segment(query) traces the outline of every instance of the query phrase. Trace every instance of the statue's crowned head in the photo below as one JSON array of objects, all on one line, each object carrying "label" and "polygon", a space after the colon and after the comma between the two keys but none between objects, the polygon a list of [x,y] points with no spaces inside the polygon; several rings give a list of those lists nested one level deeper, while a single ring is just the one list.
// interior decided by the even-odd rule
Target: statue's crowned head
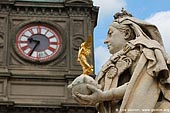
[{"label": "statue's crowned head", "polygon": [[128,24],[124,24],[119,21],[122,19],[128,17],[132,17],[132,15],[125,10],[124,9],[123,7],[121,11],[121,12],[116,13],[114,16],[114,20],[111,24],[111,26],[117,29],[126,36],[123,38],[128,41],[134,39],[135,37],[134,31],[133,30]]},{"label": "statue's crowned head", "polygon": [[[109,28],[108,32],[107,37],[104,43],[107,44],[108,48],[110,53],[113,54],[118,51],[122,49],[123,46],[125,46],[126,42],[133,41],[139,42],[144,44],[145,46],[148,39],[149,40],[154,40],[163,46],[162,39],[158,30],[156,26],[139,19],[135,18],[129,13],[126,10],[122,9],[121,12],[116,13],[114,16],[114,20],[109,27]],[[135,41],[137,40],[141,40],[139,41]]]},{"label": "statue's crowned head", "polygon": [[161,44],[162,46],[163,44],[162,39],[160,34],[159,31],[156,26],[152,24],[147,22],[133,17],[132,14],[128,13],[123,7],[121,11],[121,12],[116,13],[114,16],[114,20],[111,25],[112,26],[126,33],[126,32],[130,32],[131,34],[129,38],[125,37],[127,41],[128,40],[134,39],[141,36],[147,38],[147,39],[151,39],[155,40]]},{"label": "statue's crowned head", "polygon": [[128,13],[123,7],[121,11],[122,12],[120,12],[117,13],[113,16],[115,20],[119,18],[122,18],[126,16],[132,17],[132,14]]}]

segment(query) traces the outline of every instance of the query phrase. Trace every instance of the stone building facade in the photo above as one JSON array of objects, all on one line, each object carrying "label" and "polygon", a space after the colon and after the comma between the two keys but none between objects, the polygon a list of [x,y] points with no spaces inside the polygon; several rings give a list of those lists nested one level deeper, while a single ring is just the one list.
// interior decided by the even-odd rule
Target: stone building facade
[{"label": "stone building facade", "polygon": [[[94,113],[96,112],[95,108],[86,106],[86,107],[78,105],[71,96],[71,92],[67,89],[67,85],[76,77],[82,73],[81,65],[77,62],[77,54],[80,44],[85,41],[88,35],[93,35],[94,28],[97,23],[98,7],[93,6],[93,2],[90,0],[23,0],[1,0],[0,3],[0,113]],[[94,53],[93,52],[89,61],[93,64],[94,62]],[[48,39],[48,44],[45,40]],[[41,45],[41,48],[37,47]]]}]

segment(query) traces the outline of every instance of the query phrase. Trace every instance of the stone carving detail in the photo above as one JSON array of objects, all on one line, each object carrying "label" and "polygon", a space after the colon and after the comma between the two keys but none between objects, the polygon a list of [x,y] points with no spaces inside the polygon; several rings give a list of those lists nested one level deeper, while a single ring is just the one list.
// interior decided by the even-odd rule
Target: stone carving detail
[{"label": "stone carving detail", "polygon": [[73,20],[73,27],[74,25],[73,29],[72,29],[74,34],[83,34],[84,32],[84,21],[82,20],[75,20],[77,19]]},{"label": "stone carving detail", "polygon": [[78,51],[80,46],[82,42],[84,42],[83,36],[81,35],[77,35],[73,37],[73,42],[72,40],[73,44],[73,49],[74,49]]},{"label": "stone carving detail", "polygon": [[31,7],[20,7],[18,6],[12,7],[9,5],[3,4],[5,5],[0,5],[0,12],[6,12],[11,11],[11,14],[22,15],[41,15],[41,16],[43,15],[58,16],[76,15],[90,15],[89,10],[88,8],[78,7],[73,7],[75,8],[69,7],[68,9],[57,7],[56,8],[52,7],[35,7],[37,6]]},{"label": "stone carving detail", "polygon": [[96,113],[97,111],[93,108],[86,108],[88,109],[80,108],[75,108],[77,109],[73,108],[69,108],[71,109],[68,109],[67,113]]},{"label": "stone carving detail", "polygon": [[22,18],[18,19],[12,19],[12,24],[11,22],[12,26],[13,27],[14,27],[18,26],[25,21],[27,20],[25,19],[20,19]]},{"label": "stone carving detail", "polygon": [[[3,55],[4,41],[4,34],[5,36],[4,31],[4,23],[3,25],[4,21],[4,18],[1,19],[0,17],[0,59],[3,60]],[[2,62],[1,60],[0,62]]]},{"label": "stone carving detail", "polygon": [[67,112],[62,112],[60,111],[62,110],[58,109],[53,108],[55,109],[45,108],[28,108],[30,107],[24,108],[17,108],[13,107],[13,108],[7,110],[8,112],[9,113],[65,113]]},{"label": "stone carving detail", "polygon": [[91,91],[91,93],[85,94],[79,92],[75,92],[73,96],[78,103],[85,105],[95,105],[100,113],[135,113],[137,112],[142,113],[146,108],[148,113],[155,113],[156,110],[161,110],[156,112],[157,113],[161,113],[165,110],[170,110],[170,86],[169,63],[169,59],[164,49],[161,37],[159,32],[157,28],[153,25],[142,20],[132,17],[133,16],[123,9],[122,11],[114,15],[115,20],[111,24],[109,27],[107,37],[104,43],[107,45],[109,51],[112,55],[108,60],[102,67],[100,72],[98,76],[96,76],[96,81],[100,87],[96,87],[91,84],[86,84],[87,88],[86,90]]},{"label": "stone carving detail", "polygon": [[1,49],[4,45],[4,38],[3,40],[4,33],[2,32],[0,32],[0,47]]},{"label": "stone carving detail", "polygon": [[66,0],[66,3],[81,3],[79,2],[83,3],[92,4],[92,0]]},{"label": "stone carving detail", "polygon": [[55,108],[39,108],[23,107],[14,107],[13,105],[7,106],[3,105],[5,106],[0,106],[1,110],[0,108],[0,113],[96,113],[96,110],[93,108],[86,108],[86,109],[84,108],[80,108],[82,107],[78,108],[63,108],[59,109]]}]

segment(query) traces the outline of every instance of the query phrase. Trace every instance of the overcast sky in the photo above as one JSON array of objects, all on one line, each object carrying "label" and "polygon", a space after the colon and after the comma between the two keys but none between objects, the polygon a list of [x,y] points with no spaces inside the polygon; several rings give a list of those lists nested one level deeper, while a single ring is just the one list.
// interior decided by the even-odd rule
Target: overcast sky
[{"label": "overcast sky", "polygon": [[163,39],[164,44],[166,49],[166,51],[170,56],[170,1],[168,0],[93,0],[95,6],[99,6],[100,8],[99,10],[98,23],[95,29],[94,35],[95,55],[95,72],[97,75],[102,65],[110,56],[106,47],[103,43],[106,37],[107,32],[109,24],[113,21],[113,16],[114,14],[122,9],[122,7],[126,9],[129,12],[135,17],[140,19],[145,20],[157,26],[160,32]]}]

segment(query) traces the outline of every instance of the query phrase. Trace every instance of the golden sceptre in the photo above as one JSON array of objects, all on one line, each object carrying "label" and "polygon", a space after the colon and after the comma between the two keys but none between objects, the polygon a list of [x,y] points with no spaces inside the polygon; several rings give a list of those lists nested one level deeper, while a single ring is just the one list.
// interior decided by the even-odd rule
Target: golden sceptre
[{"label": "golden sceptre", "polygon": [[93,65],[91,65],[89,64],[87,59],[89,56],[91,52],[92,44],[92,36],[88,36],[87,41],[86,41],[82,43],[80,48],[78,52],[78,57],[77,62],[78,60],[81,66],[82,66],[83,72],[84,75],[88,75],[93,74]]}]

